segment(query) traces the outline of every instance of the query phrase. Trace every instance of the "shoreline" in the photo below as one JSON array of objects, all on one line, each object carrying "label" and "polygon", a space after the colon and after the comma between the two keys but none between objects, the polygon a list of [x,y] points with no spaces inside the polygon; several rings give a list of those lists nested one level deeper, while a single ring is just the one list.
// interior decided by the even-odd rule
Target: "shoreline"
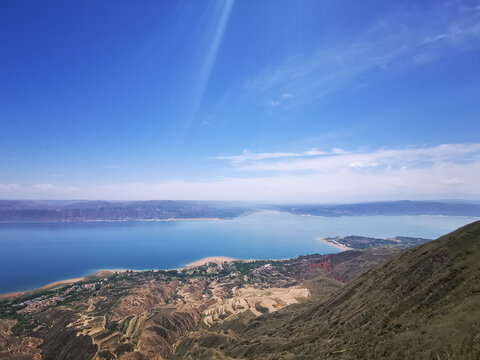
[{"label": "shoreline", "polygon": [[39,291],[46,290],[53,288],[60,285],[64,285],[73,284],[79,282],[84,281],[88,279],[101,277],[104,276],[109,276],[117,272],[125,272],[127,269],[103,269],[98,271],[93,274],[87,276],[58,280],[39,287],[37,288],[20,291],[9,292],[0,294],[0,300],[11,299],[23,295],[28,294],[32,294]]},{"label": "shoreline", "polygon": [[325,238],[320,238],[322,237],[316,239],[319,241],[320,241],[325,244],[336,248],[341,250],[343,251],[352,250],[354,249],[339,243],[334,240],[328,240]]},{"label": "shoreline", "polygon": [[[128,271],[138,272],[149,271],[148,269],[139,270],[137,269],[129,269],[122,268],[118,269],[101,269],[96,271],[90,275],[54,281],[37,288],[20,291],[16,291],[5,293],[0,293],[0,301],[3,300],[10,299],[27,294],[32,294],[36,292],[49,289],[61,285],[73,284],[77,282],[113,275],[115,273],[122,273]],[[153,269],[155,270],[162,271],[175,270],[180,271],[185,269],[189,269],[201,266],[210,263],[214,263],[218,265],[222,264],[225,262],[229,263],[234,262],[241,262],[246,263],[260,260],[265,261],[280,261],[292,259],[293,258],[273,259],[254,259],[256,258],[244,259],[234,258],[226,256],[209,256],[191,262],[177,268],[167,269]]]},{"label": "shoreline", "polygon": [[[5,293],[0,293],[0,301],[3,300],[12,299],[23,295],[30,294],[40,291],[49,289],[61,285],[65,285],[72,284],[90,279],[97,278],[105,276],[109,276],[117,272],[119,273],[129,271],[148,271],[145,270],[115,269],[101,269],[90,275],[68,279],[58,280],[36,288],[22,291],[16,291]],[[232,262],[236,261],[241,262],[251,262],[259,259],[241,259],[223,256],[210,256],[212,257],[207,257],[196,260],[178,268],[172,269],[160,269],[165,271],[170,270],[175,270],[180,271],[184,269],[189,269],[201,266],[210,263],[221,264],[225,262]],[[271,260],[285,260],[283,259],[265,259],[266,261]]]},{"label": "shoreline", "polygon": [[[37,288],[4,293],[0,293],[0,301],[3,300],[12,299],[23,295],[30,294],[40,291],[49,289],[61,285],[65,285],[72,284],[90,279],[108,276],[118,272],[119,273],[126,272],[127,270],[132,271],[148,271],[146,270],[115,269],[100,269],[90,275],[54,281],[46,284]],[[213,262],[220,264],[226,261],[228,262],[237,261],[252,261],[255,259],[244,260],[221,256],[216,256],[212,257],[207,257],[196,260],[184,266],[172,270],[180,270],[197,267],[208,263]],[[168,271],[173,269],[164,269]]]}]

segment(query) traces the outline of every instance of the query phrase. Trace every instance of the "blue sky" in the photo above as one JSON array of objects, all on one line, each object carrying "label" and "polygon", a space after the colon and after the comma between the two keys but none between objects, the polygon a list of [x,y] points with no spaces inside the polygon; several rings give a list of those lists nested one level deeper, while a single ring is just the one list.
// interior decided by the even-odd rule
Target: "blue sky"
[{"label": "blue sky", "polygon": [[304,202],[335,202],[398,199],[480,198],[480,1],[313,1],[255,0],[195,1],[15,1],[3,2],[0,17],[0,198],[65,199],[208,199]]}]

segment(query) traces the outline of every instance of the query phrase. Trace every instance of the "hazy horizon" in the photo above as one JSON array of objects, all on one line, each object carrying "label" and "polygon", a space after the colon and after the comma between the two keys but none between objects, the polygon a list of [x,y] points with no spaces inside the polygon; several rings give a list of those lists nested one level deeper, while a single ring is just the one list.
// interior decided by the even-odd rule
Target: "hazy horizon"
[{"label": "hazy horizon", "polygon": [[3,55],[0,59],[0,198],[142,200],[159,199],[242,200],[265,202],[350,202],[387,200],[480,199],[480,104],[478,100],[480,88],[480,6],[478,1],[399,1],[394,4],[371,0],[355,4],[345,1],[241,1],[195,1],[149,2],[134,6],[128,1],[67,3],[62,1],[34,2],[15,1],[5,4],[0,15],[0,46]]},{"label": "hazy horizon", "polygon": [[406,199],[367,201],[338,202],[330,201],[332,202],[305,201],[301,202],[289,201],[277,201],[277,202],[241,200],[225,200],[207,199],[203,200],[193,199],[149,199],[145,200],[139,199],[114,199],[116,200],[99,198],[97,199],[66,199],[53,199],[41,198],[37,199],[29,198],[0,198],[0,201],[27,201],[50,202],[120,202],[153,202],[157,201],[188,202],[205,202],[236,203],[256,205],[336,205],[344,205],[365,204],[386,203],[409,202],[423,202],[428,203],[432,202],[445,203],[462,203],[466,204],[470,203],[475,204],[480,203],[480,199],[464,199],[460,198],[444,199],[418,200]]}]

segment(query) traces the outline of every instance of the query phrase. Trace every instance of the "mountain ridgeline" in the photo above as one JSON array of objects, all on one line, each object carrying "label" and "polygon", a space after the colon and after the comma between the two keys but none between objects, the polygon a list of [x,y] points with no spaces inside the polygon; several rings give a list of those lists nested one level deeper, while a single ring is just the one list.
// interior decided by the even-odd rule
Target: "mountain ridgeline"
[{"label": "mountain ridgeline", "polygon": [[297,205],[279,205],[273,208],[278,210],[288,212],[299,215],[329,216],[356,216],[395,215],[433,215],[456,216],[480,216],[480,203],[476,202],[454,201],[411,201],[405,200],[403,201],[394,201],[372,202],[349,204],[341,204],[323,205],[311,204],[305,205],[301,204]]},{"label": "mountain ridgeline", "polygon": [[285,205],[255,204],[244,202],[210,201],[185,201],[163,200],[141,201],[89,201],[67,200],[56,201],[52,200],[45,201],[35,200],[0,200],[0,223],[82,222],[97,221],[133,221],[191,219],[229,219],[259,210],[272,210],[291,213],[297,215],[307,215],[333,217],[344,216],[406,215],[480,216],[480,203],[460,201],[453,202],[441,201],[393,201],[330,205],[315,204],[303,205]]},{"label": "mountain ridgeline", "polygon": [[150,201],[41,201],[3,200],[0,204],[0,223],[45,222],[77,222],[100,221],[126,221],[149,220],[185,219],[202,218],[206,219],[217,218],[232,218],[252,211],[247,206],[236,203],[207,201],[172,201],[168,200]]}]

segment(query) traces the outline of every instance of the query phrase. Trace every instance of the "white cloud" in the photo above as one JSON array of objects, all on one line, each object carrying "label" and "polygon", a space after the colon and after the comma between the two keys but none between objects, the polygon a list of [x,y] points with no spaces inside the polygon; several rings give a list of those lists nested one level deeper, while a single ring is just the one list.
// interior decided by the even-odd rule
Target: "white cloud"
[{"label": "white cloud", "polygon": [[243,150],[242,154],[238,155],[226,156],[218,156],[214,159],[227,160],[237,163],[241,162],[262,160],[269,159],[273,159],[294,157],[317,156],[326,154],[326,152],[320,151],[316,149],[313,149],[302,152],[281,152],[259,153],[253,153],[247,150]]},{"label": "white cloud", "polygon": [[358,161],[351,163],[349,165],[350,168],[358,168],[373,167],[378,166],[378,163],[374,162],[370,163],[365,163]]},{"label": "white cloud", "polygon": [[[418,169],[405,172],[399,169],[375,174],[368,172],[331,173],[307,175],[286,175],[245,178],[230,178],[200,182],[177,181],[173,180],[150,184],[140,183],[116,184],[101,185],[82,188],[67,193],[52,189],[48,192],[37,193],[27,192],[10,192],[8,198],[67,199],[77,198],[91,199],[135,200],[166,199],[231,200],[246,200],[280,202],[345,202],[369,200],[408,199],[433,199],[460,198],[479,199],[479,191],[477,179],[480,175],[480,163],[465,165],[452,165],[441,168],[437,166],[427,169]],[[455,182],[450,181],[452,173],[455,173]]]},{"label": "white cloud", "polygon": [[449,186],[457,186],[465,184],[465,181],[457,179],[458,178],[446,178],[442,179],[434,179],[436,182],[442,185]]},{"label": "white cloud", "polygon": [[[110,184],[80,187],[49,184],[41,184],[26,186],[15,184],[0,184],[0,198],[145,200],[153,199],[246,200],[277,202],[343,202],[406,199],[442,199],[453,198],[480,199],[480,144],[445,144],[437,146],[417,148],[413,147],[398,149],[383,149],[367,152],[356,152],[336,154],[314,150],[318,155],[308,157],[307,152],[289,153],[245,153],[238,155],[242,160],[236,160],[231,157],[223,157],[238,171],[247,166],[262,165],[257,169],[247,169],[242,175],[202,181],[165,180],[154,183],[136,183]],[[269,175],[256,173],[251,170],[263,170],[267,168],[274,172]],[[285,158],[278,162],[280,156]],[[313,170],[306,173],[306,169]]]},{"label": "white cloud", "polygon": [[344,150],[345,149],[337,148],[333,148],[332,151],[333,154],[347,154],[350,153]]},{"label": "white cloud", "polygon": [[21,186],[17,184],[12,183],[10,184],[0,184],[0,191],[16,191],[21,189]]},{"label": "white cloud", "polygon": [[51,196],[57,197],[59,195],[63,195],[68,196],[80,190],[79,188],[71,186],[62,186],[50,184],[36,184],[30,185],[8,184],[0,184],[0,197],[11,198],[19,197],[24,198],[36,198],[38,194],[40,199],[47,199]]},{"label": "white cloud", "polygon": [[[371,151],[348,152],[337,148],[328,153],[319,151],[319,156],[304,156],[308,152],[290,153],[273,153],[240,155],[218,158],[231,161],[236,170],[241,171],[295,172],[308,171],[321,173],[343,171],[349,168],[358,170],[376,167],[378,171],[393,169],[428,168],[434,166],[443,166],[453,163],[465,162],[470,163],[480,161],[480,144],[446,144],[430,147],[412,147],[397,149],[382,149]],[[279,160],[276,158],[284,158]]]}]

